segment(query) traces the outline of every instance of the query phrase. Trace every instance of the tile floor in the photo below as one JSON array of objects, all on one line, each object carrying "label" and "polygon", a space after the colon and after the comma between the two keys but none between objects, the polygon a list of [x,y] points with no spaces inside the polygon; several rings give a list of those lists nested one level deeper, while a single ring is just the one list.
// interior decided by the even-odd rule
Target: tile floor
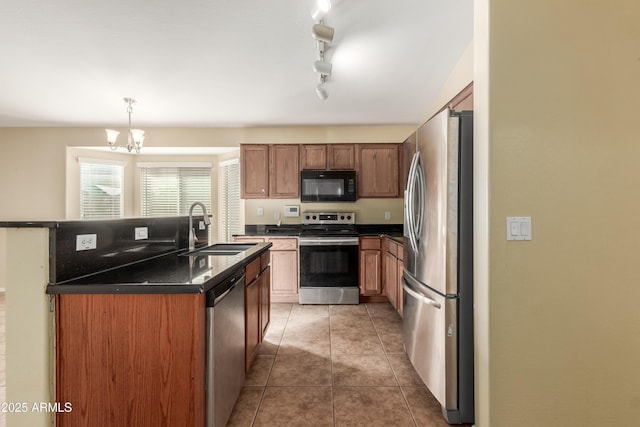
[{"label": "tile floor", "polygon": [[244,388],[229,421],[228,426],[424,426],[432,427],[448,426],[441,414],[440,406],[422,383],[407,358],[402,345],[401,318],[389,304],[336,305],[332,306],[322,305],[272,304],[271,324],[259,353],[247,375]]}]

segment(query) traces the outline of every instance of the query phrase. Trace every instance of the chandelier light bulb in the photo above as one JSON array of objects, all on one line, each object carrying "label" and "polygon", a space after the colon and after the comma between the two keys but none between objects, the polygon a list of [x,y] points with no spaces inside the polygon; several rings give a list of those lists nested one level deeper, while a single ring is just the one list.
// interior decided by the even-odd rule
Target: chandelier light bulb
[{"label": "chandelier light bulb", "polygon": [[331,8],[331,4],[330,0],[318,0],[311,13],[312,18],[316,21],[321,21],[325,15]]},{"label": "chandelier light bulb", "polygon": [[328,97],[328,93],[324,86],[324,83],[319,83],[316,87],[316,92],[318,96],[321,100],[326,100]]}]

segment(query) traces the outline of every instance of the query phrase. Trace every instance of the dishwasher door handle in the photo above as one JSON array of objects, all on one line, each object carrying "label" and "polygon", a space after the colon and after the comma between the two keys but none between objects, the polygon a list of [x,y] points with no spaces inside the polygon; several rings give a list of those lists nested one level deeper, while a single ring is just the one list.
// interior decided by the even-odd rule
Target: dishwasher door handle
[{"label": "dishwasher door handle", "polygon": [[238,284],[239,283],[243,283],[245,275],[243,273],[243,275],[238,278],[238,279],[234,281],[230,288],[226,290],[220,295],[215,298],[214,302],[214,306],[216,305],[230,293]]}]

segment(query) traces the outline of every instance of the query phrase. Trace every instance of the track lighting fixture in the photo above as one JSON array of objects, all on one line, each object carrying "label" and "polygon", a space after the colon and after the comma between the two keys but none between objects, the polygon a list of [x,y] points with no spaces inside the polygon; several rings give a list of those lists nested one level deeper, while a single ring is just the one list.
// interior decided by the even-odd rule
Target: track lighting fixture
[{"label": "track lighting fixture", "polygon": [[311,13],[312,18],[316,21],[321,21],[325,15],[331,8],[331,4],[330,0],[318,0]]},{"label": "track lighting fixture", "polygon": [[331,8],[331,4],[330,0],[318,0],[311,13],[312,18],[317,22],[312,26],[312,35],[316,41],[316,45],[318,50],[318,59],[314,62],[313,67],[314,71],[319,74],[320,81],[316,88],[316,93],[322,101],[328,98],[328,93],[325,87],[326,77],[331,75],[332,71],[332,64],[325,60],[324,54],[326,49],[326,44],[333,41],[334,33],[334,28],[324,25],[323,20],[326,14]]},{"label": "track lighting fixture", "polygon": [[324,59],[320,60],[318,60],[314,62],[314,64],[313,68],[315,72],[324,75],[330,76],[331,74],[332,69],[332,65],[330,62],[324,61]]},{"label": "track lighting fixture", "polygon": [[316,92],[318,96],[321,100],[324,100],[328,98],[328,93],[325,88],[324,86],[325,80],[325,76],[321,74],[320,78],[320,82],[316,87]]},{"label": "track lighting fixture", "polygon": [[312,30],[312,34],[315,39],[324,42],[328,43],[332,41],[334,36],[334,28],[325,25],[321,23],[313,24]]},{"label": "track lighting fixture", "polygon": [[[127,143],[126,147],[129,152],[135,149],[135,153],[139,153],[145,137],[145,131],[141,129],[131,129],[131,122],[132,106],[136,101],[132,98],[122,98],[127,103],[128,123]],[[107,136],[107,142],[112,150],[116,150],[119,146],[115,143],[120,132],[110,129],[105,129]]]}]

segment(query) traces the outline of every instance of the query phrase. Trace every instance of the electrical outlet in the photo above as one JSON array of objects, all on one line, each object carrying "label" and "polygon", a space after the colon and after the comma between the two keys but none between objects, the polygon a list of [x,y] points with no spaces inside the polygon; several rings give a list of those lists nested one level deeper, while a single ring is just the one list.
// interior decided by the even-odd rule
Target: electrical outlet
[{"label": "electrical outlet", "polygon": [[134,238],[136,240],[141,240],[148,239],[148,228],[146,227],[135,227]]},{"label": "electrical outlet", "polygon": [[385,216],[385,220],[389,221],[391,219],[391,215],[390,211],[385,211],[384,218]]},{"label": "electrical outlet", "polygon": [[258,207],[260,208],[257,208],[257,215],[259,216],[263,216],[264,214],[264,209],[262,207]]},{"label": "electrical outlet", "polygon": [[97,234],[85,234],[83,235],[76,235],[76,251],[80,251],[96,249],[97,245]]},{"label": "electrical outlet", "polygon": [[206,228],[205,222],[203,221],[199,221],[199,230],[205,230]]}]

